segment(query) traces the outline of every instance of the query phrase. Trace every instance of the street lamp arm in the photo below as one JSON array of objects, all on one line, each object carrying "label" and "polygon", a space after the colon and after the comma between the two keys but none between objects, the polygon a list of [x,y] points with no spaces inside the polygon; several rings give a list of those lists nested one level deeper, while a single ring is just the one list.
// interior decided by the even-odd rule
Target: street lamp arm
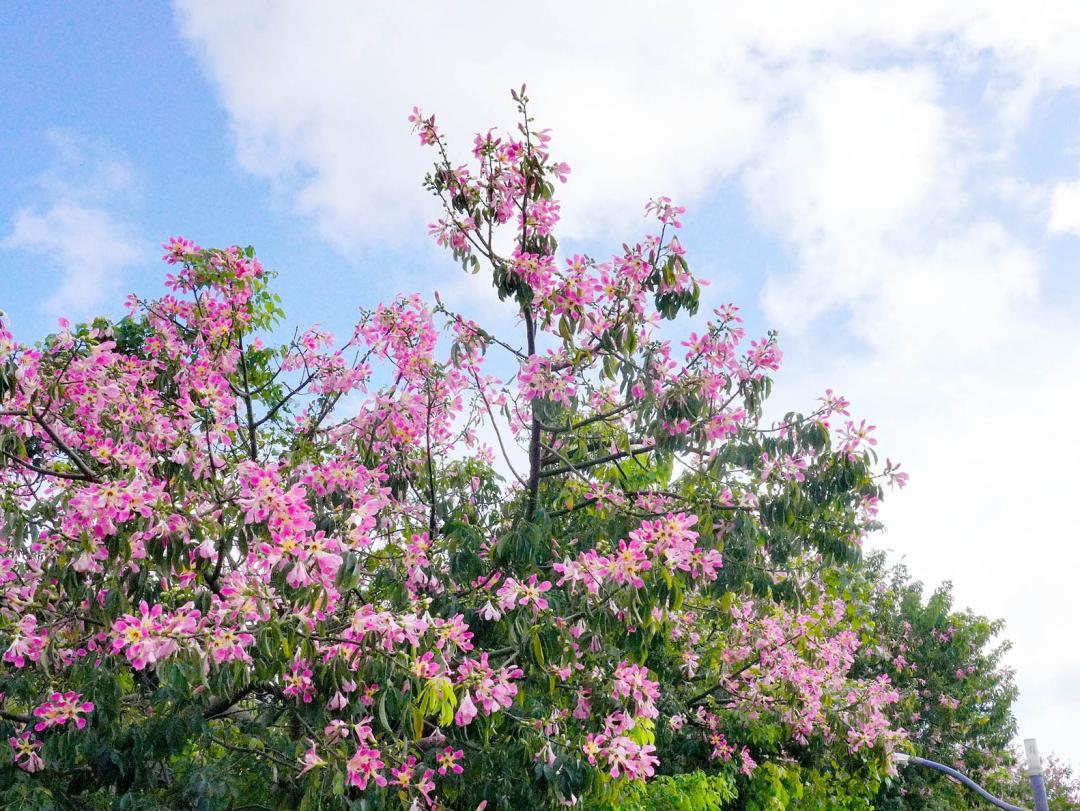
[{"label": "street lamp arm", "polygon": [[1030,811],[1022,807],[1014,805],[998,798],[991,794],[964,774],[946,765],[915,756],[893,756],[898,764],[909,763],[921,766],[941,772],[951,777],[979,795],[988,802],[1005,811]]}]

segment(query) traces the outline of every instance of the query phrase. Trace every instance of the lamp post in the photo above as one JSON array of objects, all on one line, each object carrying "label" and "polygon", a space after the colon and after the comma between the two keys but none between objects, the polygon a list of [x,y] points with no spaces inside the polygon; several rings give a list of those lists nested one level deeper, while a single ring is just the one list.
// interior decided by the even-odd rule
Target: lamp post
[{"label": "lamp post", "polygon": [[1032,738],[1024,740],[1024,746],[1027,763],[1027,770],[1035,801],[1035,811],[1048,811],[1048,802],[1045,785],[1042,773],[1041,759],[1039,754],[1036,740]]},{"label": "lamp post", "polygon": [[[899,766],[911,764],[938,771],[947,775],[977,794],[989,803],[1005,811],[1030,811],[1022,807],[1014,805],[994,796],[961,772],[943,764],[904,753],[894,753],[893,762]],[[1029,776],[1035,801],[1034,811],[1049,811],[1045,785],[1043,780],[1041,763],[1035,739],[1026,739],[1024,743],[1027,762],[1027,772]]]}]

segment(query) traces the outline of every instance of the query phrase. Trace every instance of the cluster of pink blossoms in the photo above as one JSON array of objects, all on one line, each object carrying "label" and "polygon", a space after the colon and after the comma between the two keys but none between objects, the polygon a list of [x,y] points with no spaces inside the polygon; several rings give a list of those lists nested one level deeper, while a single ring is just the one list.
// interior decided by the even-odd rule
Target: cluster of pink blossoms
[{"label": "cluster of pink blossoms", "polygon": [[28,660],[35,663],[39,661],[42,653],[48,642],[44,629],[39,628],[37,618],[32,613],[22,617],[18,622],[16,631],[10,644],[2,656],[2,661],[10,664],[17,668],[24,668]]},{"label": "cluster of pink blossoms", "polygon": [[[568,407],[575,394],[571,368],[554,357],[542,358],[533,355],[523,362],[518,374],[518,382],[521,395],[527,403],[537,398],[545,398]],[[562,371],[557,368],[564,365]]]},{"label": "cluster of pink blossoms", "polygon": [[633,718],[622,713],[615,713],[607,718],[602,732],[588,734],[582,746],[582,750],[590,764],[599,765],[605,769],[612,778],[626,777],[630,779],[645,779],[653,776],[659,761],[655,754],[655,746],[651,744],[639,744],[627,735],[635,724]]},{"label": "cluster of pink blossoms", "polygon": [[683,513],[669,513],[664,518],[643,522],[640,528],[629,533],[628,538],[620,541],[610,555],[604,556],[593,549],[580,553],[576,559],[566,558],[552,565],[553,570],[561,576],[556,584],[561,587],[566,583],[572,593],[581,585],[589,595],[598,595],[606,582],[616,586],[629,585],[640,590],[645,584],[642,575],[656,564],[665,570],[686,572],[695,580],[708,582],[716,579],[718,570],[723,566],[721,554],[717,550],[701,548],[697,544],[698,533],[691,528],[697,523],[697,517]]},{"label": "cluster of pink blossoms", "polygon": [[614,684],[612,694],[614,699],[628,698],[633,700],[635,715],[644,718],[656,718],[659,713],[655,703],[660,697],[659,684],[649,678],[648,670],[642,666],[624,661],[617,666],[614,676]]},{"label": "cluster of pink blossoms", "polygon": [[477,659],[465,659],[458,668],[458,682],[464,690],[454,722],[459,726],[466,726],[475,718],[477,711],[473,698],[478,702],[484,715],[491,715],[502,709],[509,708],[518,692],[518,688],[514,681],[522,678],[525,674],[521,668],[506,663],[497,670],[490,666],[488,653],[484,652]]},{"label": "cluster of pink blossoms", "polygon": [[127,613],[113,624],[111,650],[114,654],[123,652],[136,670],[141,670],[148,666],[153,666],[178,652],[199,630],[200,613],[190,602],[172,612],[165,612],[161,604],[155,604],[151,609],[145,600],[139,603],[139,617]]},{"label": "cluster of pink blossoms", "polygon": [[[806,742],[815,731],[829,729],[831,708],[842,707],[836,720],[846,728],[851,752],[881,743],[891,751],[906,735],[894,728],[886,713],[887,708],[901,699],[885,674],[853,688],[848,678],[860,640],[852,630],[839,627],[847,608],[842,600],[820,603],[801,614],[778,608],[764,616],[751,604],[734,605],[732,609],[736,636],[731,645],[723,651],[723,658],[737,668],[738,677],[721,682],[725,691],[736,700],[736,705],[748,712],[771,712],[780,697],[787,699],[779,718],[789,726],[797,742]],[[750,666],[740,666],[739,662],[751,662]]]}]

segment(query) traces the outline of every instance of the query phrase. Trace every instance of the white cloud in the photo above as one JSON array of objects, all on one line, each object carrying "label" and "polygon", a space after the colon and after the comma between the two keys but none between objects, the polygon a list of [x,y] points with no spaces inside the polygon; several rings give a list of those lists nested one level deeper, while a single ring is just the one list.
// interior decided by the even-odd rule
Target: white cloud
[{"label": "white cloud", "polygon": [[1058,183],[1053,190],[1050,218],[1047,229],[1052,233],[1067,233],[1080,234],[1080,181]]},{"label": "white cloud", "polygon": [[[899,4],[683,3],[658,12],[652,3],[551,3],[539,8],[478,1],[467,11],[433,2],[414,3],[407,18],[398,8],[380,4],[178,0],[179,25],[216,86],[230,118],[242,167],[273,184],[281,201],[313,216],[324,233],[342,245],[402,238],[434,210],[417,187],[430,159],[409,137],[405,117],[414,102],[436,113],[463,155],[473,132],[489,124],[514,124],[506,90],[527,80],[540,123],[557,126],[558,149],[577,171],[564,197],[569,228],[576,235],[633,223],[645,198],[665,192],[689,201],[704,194],[755,156],[774,119],[838,67],[863,68],[896,56],[939,59],[953,74],[971,73],[987,61],[993,66],[986,91],[999,120],[1019,121],[1040,89],[1074,81],[1080,76],[1080,51],[1071,46],[1080,34],[1080,10],[1063,5],[1045,7],[1040,14],[1014,4]],[[908,121],[893,116],[895,141],[908,136]],[[888,97],[867,100],[879,110]]]},{"label": "white cloud", "polygon": [[[805,403],[828,383],[843,390],[881,427],[882,447],[905,460],[915,476],[910,488],[887,503],[888,545],[908,555],[917,574],[929,580],[953,578],[960,603],[1008,620],[1022,692],[1021,731],[1041,736],[1044,745],[1080,759],[1079,702],[1059,685],[1080,682],[1080,660],[1053,635],[1078,618],[1071,598],[1079,545],[1068,515],[1072,461],[1080,452],[1074,409],[1080,375],[1080,330],[1039,287],[1046,257],[1021,227],[1034,213],[1045,218],[1046,192],[1015,173],[1011,157],[1034,104],[1056,88],[1080,86],[1080,5],[1055,3],[680,3],[658,10],[655,3],[510,5],[479,1],[464,9],[433,2],[411,4],[409,23],[397,7],[376,4],[178,0],[178,20],[230,114],[240,165],[273,186],[280,202],[311,216],[325,235],[344,247],[416,238],[435,210],[418,185],[431,157],[408,136],[405,117],[414,102],[435,113],[463,157],[475,129],[513,122],[506,89],[527,80],[539,123],[554,127],[558,153],[575,168],[563,199],[568,235],[592,238],[639,227],[643,199],[662,192],[692,204],[725,180],[736,180],[761,226],[793,252],[795,271],[769,277],[761,302],[773,323],[799,336],[776,397]],[[1049,230],[1080,232],[1080,186],[1063,182],[1053,192]],[[482,307],[468,279],[444,292]],[[828,342],[819,328],[831,319],[844,323]]]},{"label": "white cloud", "polygon": [[939,168],[945,114],[936,102],[939,93],[933,72],[923,69],[909,70],[891,69],[874,71],[839,71],[820,76],[804,95],[801,106],[789,115],[753,172],[750,197],[787,232],[805,240],[815,241],[844,234],[860,239],[874,237],[911,215],[922,204]]},{"label": "white cloud", "polygon": [[98,306],[116,297],[124,268],[148,257],[149,247],[135,233],[134,229],[116,210],[116,202],[136,194],[137,182],[132,168],[121,160],[102,154],[100,149],[65,131],[51,131],[45,136],[58,152],[58,163],[39,179],[45,203],[21,207],[14,216],[9,234],[0,243],[3,249],[25,252],[41,259],[32,270],[22,271],[44,277],[34,283],[44,289],[53,276],[59,276],[54,289],[40,304],[51,315],[79,319],[96,315]]},{"label": "white cloud", "polygon": [[932,75],[925,70],[843,71],[824,77],[806,95],[802,104],[771,132],[768,147],[743,178],[748,198],[762,223],[798,245],[801,271],[793,278],[771,279],[766,292],[767,311],[786,327],[805,326],[829,308],[874,294],[891,270],[880,263],[883,240],[892,235],[900,236],[911,220],[924,213],[928,194],[944,173],[943,139],[945,114],[936,102],[938,91]]},{"label": "white cloud", "polygon": [[116,275],[123,267],[133,264],[144,256],[137,242],[124,225],[117,222],[107,210],[67,201],[58,201],[43,211],[22,208],[16,215],[12,232],[2,243],[5,248],[27,251],[44,257],[47,265],[58,268],[61,276],[59,286],[44,303],[49,313],[80,319],[95,314],[95,308],[112,298],[118,287]]},{"label": "white cloud", "polygon": [[[674,47],[677,20],[649,12],[652,34],[639,11],[609,15],[599,8],[577,7],[572,15],[551,15],[546,34],[537,38],[537,24],[502,6],[480,4],[470,9],[468,24],[459,10],[428,2],[411,8],[420,25],[405,24],[397,9],[358,4],[222,5],[196,2],[181,4],[181,23],[215,82],[230,114],[243,167],[272,181],[304,211],[314,214],[326,234],[341,242],[412,235],[418,218],[433,210],[418,185],[432,158],[410,137],[405,119],[414,102],[435,113],[464,156],[474,131],[491,124],[514,125],[508,87],[528,80],[540,122],[559,121],[560,152],[578,169],[564,202],[582,228],[632,213],[639,217],[645,197],[663,191],[702,193],[708,186],[698,164],[671,159],[687,152],[730,169],[751,149],[761,124],[759,106],[733,76],[721,76],[714,68],[715,56],[699,61],[691,51]],[[580,37],[581,30],[597,29],[606,15],[604,37]],[[227,44],[226,29],[245,42],[243,49]]]},{"label": "white cloud", "polygon": [[[1007,621],[1022,698],[1018,709],[1021,731],[1074,758],[1080,750],[1076,729],[1080,703],[1064,697],[1059,684],[1080,678],[1080,653],[1062,649],[1045,617],[1076,615],[1069,593],[1080,564],[1075,528],[1067,510],[1044,509],[1042,505],[1070,503],[1069,461],[1080,452],[1080,429],[1071,415],[1080,387],[1080,330],[1059,305],[1039,299],[1040,252],[1009,230],[1018,224],[994,216],[987,202],[1008,164],[967,154],[970,134],[953,120],[935,80],[922,68],[837,74],[824,79],[771,134],[761,157],[743,174],[748,199],[763,224],[796,251],[796,270],[770,278],[762,294],[768,321],[798,335],[776,398],[807,403],[827,382],[853,399],[860,416],[871,416],[880,429],[880,447],[912,473],[911,487],[887,500],[883,516],[889,532],[875,541],[906,557],[914,573],[930,583],[953,580],[959,603]],[[815,330],[826,317],[847,319],[844,340],[823,345]]]}]

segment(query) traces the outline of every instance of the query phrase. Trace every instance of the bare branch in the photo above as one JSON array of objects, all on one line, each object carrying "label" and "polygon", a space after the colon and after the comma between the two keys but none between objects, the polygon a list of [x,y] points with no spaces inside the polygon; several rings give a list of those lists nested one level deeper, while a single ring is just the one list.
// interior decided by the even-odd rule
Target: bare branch
[{"label": "bare branch", "polygon": [[12,461],[29,470],[44,476],[48,476],[67,480],[84,481],[91,481],[95,480],[82,473],[71,473],[42,468],[7,451],[0,450],[3,455]]}]

